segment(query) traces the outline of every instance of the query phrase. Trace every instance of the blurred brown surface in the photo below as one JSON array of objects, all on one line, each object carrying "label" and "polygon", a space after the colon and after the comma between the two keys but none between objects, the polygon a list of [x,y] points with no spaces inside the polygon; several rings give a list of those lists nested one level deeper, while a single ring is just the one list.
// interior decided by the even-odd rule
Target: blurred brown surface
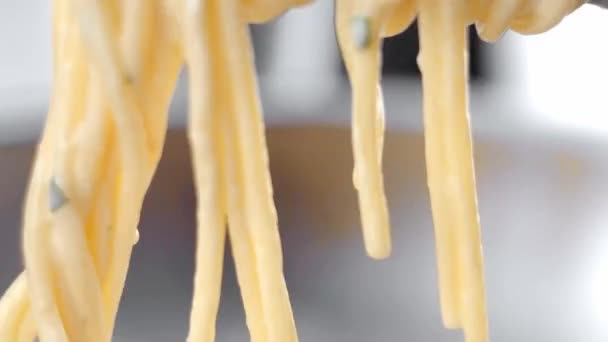
[{"label": "blurred brown surface", "polygon": [[[387,261],[373,261],[364,256],[355,191],[352,185],[352,155],[348,128],[310,127],[273,127],[268,132],[271,167],[285,255],[285,272],[302,341],[461,341],[460,333],[442,329],[438,309],[432,228],[425,182],[423,143],[421,134],[389,133],[386,140],[384,167],[395,243],[393,256]],[[608,310],[601,310],[601,277],[608,264],[608,253],[605,248],[608,197],[604,180],[607,168],[602,156],[603,144],[551,136],[529,137],[520,139],[476,141],[476,164],[486,262],[489,305],[493,341],[606,341]],[[183,132],[174,131],[169,134],[163,158],[145,203],[140,229],[141,239],[135,250],[117,330],[118,335],[143,341],[182,341],[186,334],[192,277],[195,225],[194,218],[195,203],[187,142]],[[32,155],[32,146],[0,147],[0,288],[4,290],[20,268],[18,235],[22,199]],[[218,326],[218,341],[246,341],[247,337],[231,260],[227,258],[223,299]]]}]

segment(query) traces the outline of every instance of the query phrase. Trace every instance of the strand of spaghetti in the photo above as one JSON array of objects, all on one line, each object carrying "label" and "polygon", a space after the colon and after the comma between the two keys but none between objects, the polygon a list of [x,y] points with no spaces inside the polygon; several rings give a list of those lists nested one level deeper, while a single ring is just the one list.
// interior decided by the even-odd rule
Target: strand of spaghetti
[{"label": "strand of spaghetti", "polygon": [[[255,252],[251,235],[252,223],[247,220],[245,198],[244,167],[242,153],[239,147],[241,137],[236,131],[236,113],[233,107],[234,102],[227,75],[223,64],[225,47],[215,24],[210,27],[210,38],[212,45],[212,69],[214,73],[214,86],[218,91],[218,110],[221,114],[221,136],[225,177],[224,177],[226,196],[229,228],[228,229],[236,272],[246,316],[246,320],[252,342],[263,342],[268,341],[268,334],[265,322],[267,319],[264,313],[261,296],[260,279]],[[214,23],[220,18],[216,15],[210,18]]]},{"label": "strand of spaghetti", "polygon": [[[171,100],[183,62],[183,45],[178,28],[178,17],[172,15],[173,11],[161,5],[166,2],[157,0],[150,1],[142,0],[154,8],[151,12],[152,31],[142,35],[141,40],[151,39],[147,44],[143,44],[146,53],[139,52],[139,66],[140,74],[135,79],[135,86],[139,97],[148,139],[148,147],[152,146],[150,153],[151,165],[157,165],[162,154],[162,149],[167,131],[168,111]],[[153,175],[152,171],[145,178],[144,184],[149,185]],[[128,45],[123,45],[126,50]],[[173,5],[181,1],[175,1]],[[131,15],[136,16],[137,12]]]},{"label": "strand of spaghetti", "polygon": [[25,274],[22,273],[16,278],[0,299],[0,341],[16,341],[18,332],[21,327],[24,316],[28,310],[29,304],[27,296],[27,290]]},{"label": "strand of spaghetti", "polygon": [[[441,42],[440,33],[434,29],[431,23],[426,24],[428,13],[431,9],[426,9],[427,13],[419,14],[420,52],[418,58],[418,64],[423,76],[424,133],[427,176],[427,180],[430,197],[435,234],[439,291],[442,319],[445,326],[449,328],[458,328],[462,326],[462,320],[459,300],[461,291],[460,276],[462,270],[458,259],[459,247],[456,240],[456,228],[453,224],[453,220],[449,213],[449,200],[445,194],[446,180],[443,176],[447,169],[445,145],[449,128],[440,114],[451,109],[443,97],[439,97],[437,85],[444,80],[440,79],[441,73],[430,71],[441,66],[445,58],[428,50]],[[423,4],[428,7],[433,4]]]},{"label": "strand of spaghetti", "polygon": [[390,255],[391,247],[390,227],[382,174],[382,147],[384,132],[384,111],[379,81],[380,63],[380,25],[383,14],[381,8],[360,2],[338,0],[336,4],[336,25],[337,35],[353,90],[352,101],[353,122],[352,135],[355,165],[353,175],[353,182],[359,193],[359,204],[366,250],[371,257],[378,259],[386,258]]},{"label": "strand of spaghetti", "polygon": [[[425,104],[425,112],[443,123],[448,130],[444,131],[443,149],[446,169],[442,171],[447,176],[443,184],[444,198],[449,200],[449,210],[456,233],[455,241],[459,247],[458,256],[461,267],[459,299],[461,319],[467,342],[486,342],[488,337],[480,237],[474,176],[471,136],[468,118],[466,92],[467,87],[466,72],[466,4],[463,0],[448,2],[437,0],[421,0],[419,10],[419,25],[423,81]],[[431,101],[436,102],[435,106],[429,105]]]},{"label": "strand of spaghetti", "polygon": [[[44,340],[61,341],[67,340],[66,332],[61,318],[57,300],[57,288],[54,284],[57,266],[52,263],[52,252],[49,248],[49,242],[51,231],[49,204],[49,185],[52,175],[57,143],[62,140],[69,121],[69,116],[75,108],[81,108],[82,99],[72,90],[75,84],[82,84],[85,78],[79,68],[80,64],[77,59],[79,46],[74,40],[74,32],[68,29],[71,25],[67,13],[57,13],[57,16],[64,16],[68,22],[65,30],[58,29],[56,33],[70,36],[65,38],[55,37],[56,41],[63,41],[65,50],[62,63],[57,65],[54,86],[54,95],[48,119],[49,123],[46,128],[39,148],[26,199],[24,215],[24,232],[23,236],[24,256],[32,311],[37,323],[40,338]],[[57,5],[56,10],[67,11],[67,7]]]},{"label": "strand of spaghetti", "polygon": [[[122,8],[122,34],[120,37],[120,49],[125,74],[132,79],[130,81],[138,94],[141,94],[142,80],[144,73],[144,68],[146,59],[151,57],[151,53],[155,47],[158,38],[154,36],[154,25],[155,13],[158,9],[158,0],[130,0],[121,2]],[[148,120],[148,115],[146,111],[142,111],[142,115],[146,115],[146,120],[142,120],[145,129],[148,146],[148,153],[151,158],[153,153],[162,148],[163,136],[156,135],[150,123],[154,120]]]},{"label": "strand of spaghetti", "polygon": [[[90,227],[91,232],[88,238],[93,243],[90,249],[96,263],[96,270],[101,281],[107,277],[109,263],[111,242],[114,236],[112,208],[113,204],[113,190],[116,186],[116,167],[110,167],[113,163],[109,160],[106,170],[102,175],[102,180],[96,193],[95,206],[91,212],[87,221],[87,226]],[[108,143],[106,146],[111,152],[114,147],[114,143]],[[116,159],[111,155],[107,155],[108,160]]]},{"label": "strand of spaghetti", "polygon": [[240,152],[237,147],[239,138],[234,131],[235,124],[233,122],[234,118],[233,111],[227,111],[222,118],[222,137],[225,166],[225,184],[227,192],[228,208],[229,234],[236,271],[246,316],[247,324],[252,342],[263,342],[268,340],[264,314],[261,297],[260,282],[256,264],[256,257],[253,249],[251,236],[247,221],[244,215],[245,209],[243,202],[244,196],[243,191],[244,187]]},{"label": "strand of spaghetti", "polygon": [[95,196],[98,190],[102,175],[105,171],[107,156],[111,150],[109,149],[111,128],[110,122],[106,107],[102,97],[99,81],[90,68],[86,68],[86,72],[89,73],[86,97],[86,103],[83,109],[84,115],[79,121],[78,126],[71,130],[70,146],[73,150],[69,166],[71,170],[73,192],[72,199],[79,207],[79,212],[88,213],[94,210]]},{"label": "strand of spaghetti", "polygon": [[[150,0],[130,0],[120,3],[122,18],[122,28],[121,43],[123,54],[124,67],[126,71],[133,76],[140,75],[143,71],[141,62],[154,40],[152,28],[154,15],[154,5],[150,4]],[[128,51],[125,47],[129,47]]]},{"label": "strand of spaghetti", "polygon": [[283,273],[282,255],[275,208],[273,202],[263,124],[256,88],[250,38],[247,25],[240,20],[236,0],[216,0],[220,11],[222,36],[224,46],[227,75],[232,93],[237,135],[241,137],[239,145],[242,157],[245,192],[245,209],[251,225],[250,230],[257,264],[265,322],[267,324],[268,340],[272,342],[290,342],[298,340]]},{"label": "strand of spaghetti", "polygon": [[[41,188],[37,186],[41,183],[40,179],[48,179],[48,166],[52,157],[50,141],[54,140],[60,127],[47,123],[54,121],[59,114],[57,108],[61,108],[64,101],[57,95],[63,93],[65,85],[72,81],[73,75],[66,66],[70,63],[69,51],[71,51],[70,46],[66,46],[66,27],[70,21],[65,20],[66,16],[66,7],[64,1],[56,0],[53,7],[53,19],[62,21],[63,25],[54,26],[53,35],[54,43],[63,49],[54,49],[54,62],[53,95],[50,102],[50,108],[45,126],[42,133],[41,141],[36,150],[36,156],[30,176],[26,192],[23,229],[23,239],[24,259],[31,242],[43,241],[46,236],[46,231],[40,230],[40,234],[27,234],[27,226],[31,227],[35,218],[30,215],[36,211],[40,197]],[[26,272],[22,272],[13,284],[24,282],[18,286],[24,290],[15,292],[12,296],[5,295],[0,303],[0,309],[4,309],[8,312],[19,312],[28,305],[32,296],[40,295],[42,299],[37,307],[41,309],[40,311],[42,318],[49,318],[53,321],[57,321],[58,311],[52,307],[52,292],[43,287],[38,291],[31,291],[24,285],[28,282]],[[40,265],[44,273],[33,277],[39,279],[49,279],[48,268]],[[20,323],[17,318],[15,326],[10,328],[13,335]],[[56,335],[60,337],[61,331],[49,331],[48,336]],[[36,252],[40,254],[46,254],[47,250],[44,246]],[[48,328],[48,322],[42,322],[43,330],[54,330]],[[18,297],[13,300],[3,300],[7,297],[11,298],[13,296]]]},{"label": "strand of spaghetti", "polygon": [[[74,154],[70,138],[71,134],[70,130],[75,120],[72,113],[81,111],[82,105],[81,96],[76,92],[70,92],[64,98],[65,107],[70,108],[61,115],[54,117],[54,124],[61,128],[61,133],[54,145],[58,147],[53,154],[54,158],[53,166],[54,172],[49,186],[49,206],[50,214],[46,224],[50,228],[49,237],[51,263],[54,276],[50,283],[41,285],[50,287],[54,293],[54,304],[57,308],[61,316],[62,325],[70,339],[84,339],[94,341],[95,336],[104,336],[103,321],[100,315],[101,304],[100,299],[95,299],[99,294],[98,281],[88,248],[83,225],[80,220],[77,206],[80,204],[72,194],[74,174],[70,170],[69,164]],[[82,70],[77,67],[69,71],[74,75],[82,75]],[[58,189],[57,179],[65,180],[63,189]],[[70,199],[65,199],[64,192],[66,188],[70,190]],[[77,76],[77,81],[84,78]]]},{"label": "strand of spaghetti", "polygon": [[213,104],[214,92],[211,85],[210,47],[208,33],[202,26],[207,25],[212,16],[208,10],[206,1],[200,1],[198,7],[190,8],[183,17],[185,30],[184,35],[185,51],[188,68],[190,109],[188,134],[192,155],[198,204],[197,213],[197,235],[196,268],[194,280],[194,290],[190,320],[189,342],[210,342],[215,340],[215,324],[220,299],[226,230],[225,223],[225,202],[223,195],[222,167],[219,134],[218,110]]},{"label": "strand of spaghetti", "polygon": [[[153,48],[154,37],[152,31],[154,15],[157,2],[148,0],[131,0],[129,1],[118,2],[122,24],[122,31],[116,46],[116,53],[120,53],[119,59],[123,68],[122,72],[129,79],[127,82],[132,98],[130,102],[136,104],[138,112],[133,114],[142,117],[139,121],[143,130],[143,136],[147,145],[145,159],[151,161],[148,174],[151,178],[156,164],[153,160],[157,151],[161,149],[164,136],[159,136],[152,131],[150,123],[154,121],[147,117],[146,112],[137,95],[142,94],[141,83],[144,73],[144,62]],[[135,225],[133,232],[134,245],[139,238],[139,231]],[[142,199],[150,180],[146,178],[142,183],[143,188]],[[110,13],[106,8],[105,12]]]},{"label": "strand of spaghetti", "polygon": [[[26,214],[24,226],[24,258],[26,266],[27,282],[29,286],[30,301],[32,306],[32,310],[37,323],[38,333],[41,341],[68,342],[69,340],[61,319],[54,292],[53,279],[54,268],[51,263],[51,256],[47,244],[50,225],[38,222],[27,222],[41,218],[36,214]],[[34,187],[29,195],[32,199],[28,208],[35,208],[42,207],[42,203],[32,204],[35,202],[41,202],[40,190]]]},{"label": "strand of spaghetti", "polygon": [[105,280],[104,289],[105,316],[110,328],[113,327],[125,280],[140,210],[146,186],[144,182],[151,170],[146,147],[147,146],[142,114],[137,104],[132,83],[133,75],[127,75],[121,65],[117,44],[113,41],[105,23],[106,3],[99,3],[94,0],[78,0],[77,11],[83,38],[89,49],[91,61],[104,85],[104,91],[110,103],[116,125],[121,159],[121,180],[115,218],[115,235],[110,263],[110,272]]},{"label": "strand of spaghetti", "polygon": [[113,141],[113,128],[110,121],[110,115],[102,98],[100,82],[89,67],[90,76],[89,89],[84,119],[74,134],[74,143],[75,149],[73,162],[72,162],[75,192],[85,218],[85,223],[87,238],[99,280],[105,279],[108,261],[108,250],[110,246],[111,234],[109,227],[112,226],[110,209],[112,202],[110,195],[111,186],[115,173],[111,168],[111,161],[114,157],[115,145]]}]

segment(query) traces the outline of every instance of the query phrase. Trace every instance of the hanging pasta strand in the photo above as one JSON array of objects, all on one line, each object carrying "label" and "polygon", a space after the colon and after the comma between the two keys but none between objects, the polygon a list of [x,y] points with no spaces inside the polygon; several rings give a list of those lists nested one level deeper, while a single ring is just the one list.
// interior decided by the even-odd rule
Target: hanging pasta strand
[{"label": "hanging pasta strand", "polygon": [[381,52],[382,37],[397,34],[409,26],[416,13],[415,1],[379,0],[336,0],[336,29],[339,43],[350,80],[352,90],[352,135],[355,165],[353,175],[353,182],[359,194],[359,205],[366,251],[371,258],[381,259],[390,256],[391,247],[390,226],[382,174],[382,155],[384,139],[384,106],[380,84]]},{"label": "hanging pasta strand", "polygon": [[213,53],[211,57],[214,85],[217,92],[217,114],[221,113],[220,126],[224,168],[224,186],[226,199],[228,219],[228,229],[233,257],[251,341],[256,342],[263,342],[268,341],[268,335],[265,315],[262,304],[260,281],[260,275],[257,266],[258,262],[254,250],[254,242],[251,237],[253,224],[248,219],[246,211],[245,185],[243,172],[244,166],[240,148],[241,137],[236,131],[236,112],[234,108],[234,99],[229,75],[224,64],[226,47],[217,22],[219,18],[217,2],[210,2],[209,35]]},{"label": "hanging pasta strand", "polygon": [[365,245],[368,255],[377,259],[387,258],[390,254],[391,248],[390,227],[382,174],[382,155],[384,135],[384,108],[379,80],[380,66],[380,37],[381,25],[386,9],[366,1],[337,0],[336,15],[336,31],[353,90],[352,101],[352,136],[355,164],[353,174],[353,182],[359,193],[359,202]]},{"label": "hanging pasta strand", "polygon": [[186,62],[188,66],[190,113],[188,136],[190,141],[197,194],[197,245],[193,300],[190,323],[189,342],[215,341],[215,323],[220,299],[225,240],[226,233],[224,188],[220,140],[220,132],[219,111],[213,100],[215,91],[212,86],[210,41],[208,34],[209,21],[212,17],[207,1],[201,1],[186,9],[183,18]]},{"label": "hanging pasta strand", "polygon": [[232,93],[236,130],[241,139],[238,146],[243,164],[243,170],[245,201],[245,208],[250,224],[250,229],[259,277],[262,303],[268,335],[268,341],[289,342],[297,340],[295,325],[283,274],[282,255],[277,223],[277,217],[273,202],[264,130],[256,87],[251,46],[247,24],[241,21],[236,0],[216,0],[222,20],[219,25],[224,46],[227,75]]},{"label": "hanging pasta strand", "polygon": [[[222,143],[224,154],[225,185],[227,201],[229,228],[229,233],[236,272],[246,316],[247,324],[252,342],[261,342],[268,341],[268,337],[266,318],[262,304],[259,274],[251,233],[251,229],[245,214],[243,170],[241,154],[239,150],[239,137],[235,131],[235,113],[231,106],[227,105],[227,109],[222,111],[223,115],[221,119]],[[225,99],[222,103],[227,104],[231,103],[228,92],[224,92]]]},{"label": "hanging pasta strand", "polygon": [[[435,222],[443,316],[447,326],[463,326],[467,342],[484,342],[488,340],[480,233],[475,186],[471,136],[467,111],[466,46],[466,2],[462,0],[447,2],[440,0],[421,0],[419,4],[419,28],[421,47],[419,59],[423,78],[423,86],[428,177]],[[441,44],[432,41],[441,37]]]}]

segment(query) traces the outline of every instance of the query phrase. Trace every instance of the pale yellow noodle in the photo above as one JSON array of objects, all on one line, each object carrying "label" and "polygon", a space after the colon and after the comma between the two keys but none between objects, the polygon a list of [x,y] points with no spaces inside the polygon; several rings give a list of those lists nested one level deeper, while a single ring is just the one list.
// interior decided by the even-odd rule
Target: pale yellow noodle
[{"label": "pale yellow noodle", "polygon": [[139,220],[139,213],[146,186],[144,181],[153,170],[148,156],[147,141],[143,121],[143,115],[137,100],[132,82],[137,75],[128,74],[121,64],[117,45],[113,42],[109,31],[106,26],[108,11],[95,2],[88,0],[79,0],[77,7],[84,41],[88,43],[93,65],[104,86],[104,92],[109,100],[117,129],[121,158],[122,171],[114,231],[116,236],[113,242],[113,251],[110,262],[110,271],[104,285],[104,298],[106,313],[105,317],[108,322],[113,322],[117,311],[128,266],[135,229]]},{"label": "pale yellow noodle", "polygon": [[[234,112],[228,105],[221,119],[222,141],[223,145],[225,169],[225,185],[227,201],[229,233],[235,267],[246,316],[247,324],[252,342],[266,342],[268,334],[265,322],[266,319],[262,305],[259,275],[256,258],[251,237],[251,224],[247,220],[244,202],[244,191],[242,157],[238,148],[239,142],[239,136],[235,133]],[[224,105],[231,102],[223,101]]]},{"label": "pale yellow noodle", "polygon": [[[252,341],[267,341],[267,335],[258,274],[256,263],[257,263],[251,238],[251,223],[248,223],[244,202],[245,196],[244,191],[242,158],[238,147],[240,138],[235,131],[235,114],[232,104],[232,95],[223,62],[224,41],[218,38],[219,32],[216,25],[210,28],[213,54],[212,61],[214,73],[214,82],[219,105],[215,110],[221,113],[221,136],[225,176],[224,178],[227,203],[227,209],[232,252],[246,315],[247,323]],[[213,16],[212,22],[217,22],[217,16]],[[217,11],[217,5],[212,7]]]},{"label": "pale yellow noodle", "polygon": [[[224,186],[226,199],[229,228],[229,233],[236,272],[245,311],[247,324],[252,342],[266,342],[268,334],[265,322],[265,315],[262,305],[259,274],[256,266],[257,262],[251,237],[251,223],[247,221],[243,176],[243,165],[239,142],[240,138],[235,130],[236,120],[229,80],[223,63],[225,50],[224,41],[218,38],[221,33],[216,25],[210,25],[209,30],[213,53],[211,57],[215,94],[218,106],[213,109],[220,117],[220,137],[222,145],[224,168]],[[217,8],[216,2],[212,8],[215,14],[211,14],[210,22],[216,23],[218,19],[216,12]]]},{"label": "pale yellow noodle", "polygon": [[280,239],[278,231],[276,211],[273,204],[272,192],[262,117],[256,88],[250,39],[247,26],[239,17],[235,0],[216,0],[222,20],[220,26],[222,39],[225,47],[225,65],[233,98],[233,108],[236,118],[235,123],[237,135],[241,137],[239,146],[242,155],[246,213],[251,224],[250,229],[259,276],[262,302],[269,341],[284,342],[297,341],[297,336],[291,308],[284,278]]},{"label": "pale yellow noodle", "polygon": [[[50,119],[58,122],[55,129],[54,137],[46,133],[39,154],[43,159],[36,162],[29,189],[24,221],[24,251],[31,297],[35,299],[31,306],[34,311],[34,316],[48,324],[39,327],[41,337],[47,334],[61,340],[66,338],[64,328],[59,326],[60,320],[57,306],[53,298],[54,267],[50,262],[52,254],[47,244],[50,239],[49,230],[53,228],[49,221],[48,210],[48,189],[52,177],[53,157],[57,152],[49,150],[52,146],[56,146],[64,134],[68,116],[76,113],[81,107],[80,93],[76,91],[67,91],[72,82],[78,82],[82,79],[79,49],[78,45],[73,43],[77,34],[73,22],[67,24],[64,34],[71,37],[64,40],[65,44],[66,56],[63,60],[65,64],[56,69],[60,74],[57,79],[66,81],[56,83],[60,97],[54,105],[56,110],[51,110]],[[56,143],[44,143],[53,139]],[[59,9],[68,11],[67,6]],[[57,14],[67,16],[66,12]],[[45,268],[40,273],[36,270]],[[43,151],[45,144],[47,148]]]},{"label": "pale yellow noodle", "polygon": [[[91,213],[87,225],[92,231],[88,239],[93,242],[91,250],[96,266],[97,274],[100,279],[105,279],[108,272],[110,253],[109,248],[114,237],[113,230],[113,210],[112,205],[114,192],[112,191],[116,186],[117,180],[112,176],[116,174],[116,168],[108,167],[104,175],[105,179],[99,185],[97,192],[96,202],[94,210]],[[109,160],[108,164],[112,165],[112,156],[109,156]],[[109,147],[113,146],[109,143]]]},{"label": "pale yellow noodle", "polygon": [[205,0],[197,10],[188,11],[183,15],[184,27],[186,61],[188,65],[190,110],[188,137],[191,145],[198,205],[197,212],[197,246],[193,301],[188,342],[215,341],[215,323],[220,299],[226,230],[224,190],[222,171],[220,140],[219,112],[217,106],[213,106],[214,93],[211,87],[212,76],[210,59],[211,53],[207,27],[214,16]]},{"label": "pale yellow noodle", "polygon": [[[450,214],[454,240],[458,246],[459,275],[460,291],[458,295],[460,320],[468,342],[487,342],[488,336],[480,236],[472,154],[472,145],[468,118],[466,88],[467,90],[465,50],[466,46],[466,4],[464,0],[457,0],[450,2],[439,0],[420,0],[419,5],[419,27],[421,46],[420,59],[423,78],[425,114],[433,117],[436,121],[424,122],[429,124],[440,123],[450,128],[443,131],[444,140],[442,150],[445,162],[443,172],[445,179],[441,184],[442,199],[449,202],[445,207]],[[442,44],[436,44],[440,38]]]},{"label": "pale yellow noodle", "polygon": [[24,316],[28,310],[29,302],[27,299],[27,291],[25,275],[22,273],[16,278],[0,299],[0,341],[15,341],[17,338],[17,333],[21,327]]},{"label": "pale yellow noodle", "polygon": [[451,328],[461,327],[460,300],[461,286],[460,282],[461,266],[458,260],[459,248],[456,240],[457,234],[451,215],[449,214],[450,202],[445,193],[446,185],[445,171],[447,167],[446,136],[451,129],[445,122],[440,114],[450,110],[443,100],[437,101],[432,92],[436,89],[436,85],[443,81],[438,73],[426,72],[442,63],[437,55],[426,56],[426,44],[432,39],[437,39],[442,36],[438,31],[432,31],[433,27],[424,23],[425,18],[419,18],[419,28],[421,44],[418,59],[418,64],[423,74],[423,91],[425,154],[426,158],[427,180],[430,197],[435,234],[439,291],[441,306],[442,319],[445,326]]},{"label": "pale yellow noodle", "polygon": [[[28,222],[25,222],[24,237],[24,257],[26,265],[26,271],[32,310],[37,323],[39,337],[44,341],[61,342],[68,342],[68,336],[64,328],[57,305],[54,292],[54,287],[51,285],[54,281],[53,272],[55,268],[50,262],[52,257],[46,244],[49,239],[47,231],[51,228],[49,224],[41,224],[31,223],[28,228]],[[39,195],[30,197],[40,200],[40,190],[33,194]],[[33,218],[40,217],[39,214],[30,215],[26,214],[26,221],[28,216]],[[34,208],[33,203],[27,207]],[[44,206],[41,202],[37,207]]]},{"label": "pale yellow noodle", "polygon": [[[72,86],[77,83],[81,83],[84,75],[79,72],[80,65],[77,40],[74,39],[74,31],[65,31],[72,38],[66,41],[64,48],[68,51],[63,60],[64,64],[56,68],[60,75],[57,79],[54,96],[57,96],[53,102],[49,116],[50,128],[45,131],[38,153],[38,157],[33,170],[26,201],[24,217],[24,254],[30,294],[35,317],[39,322],[38,327],[41,338],[48,337],[48,340],[57,341],[67,340],[66,333],[62,325],[54,293],[54,267],[51,262],[52,254],[48,245],[50,238],[49,233],[52,229],[48,208],[49,187],[52,177],[53,159],[56,152],[51,149],[58,145],[61,132],[65,130],[71,110],[80,108],[81,99],[77,96],[79,92],[70,92]],[[61,8],[57,8],[68,11],[66,7]]]},{"label": "pale yellow noodle", "polygon": [[107,252],[110,245],[112,220],[111,206],[112,200],[111,196],[116,168],[112,168],[115,159],[114,152],[116,147],[113,141],[114,131],[106,104],[102,99],[98,79],[92,75],[90,81],[85,118],[74,134],[73,173],[75,183],[72,203],[76,200],[80,204],[81,212],[86,213],[85,219],[86,235],[99,279],[103,279],[106,274],[109,256]]},{"label": "pale yellow noodle", "polygon": [[381,92],[379,88],[381,27],[382,21],[388,12],[386,6],[376,6],[366,1],[337,0],[336,15],[336,26],[337,34],[353,89],[352,101],[353,143],[355,165],[353,175],[354,184],[359,193],[359,204],[366,250],[371,257],[381,259],[389,256],[391,249],[390,226],[383,181],[381,159],[384,130],[383,123],[384,111]]},{"label": "pale yellow noodle", "polygon": [[122,60],[126,71],[135,77],[142,74],[143,70],[142,60],[153,46],[155,38],[153,35],[154,16],[155,6],[150,4],[151,0],[131,0],[119,2],[119,6],[121,6],[122,22],[122,34],[120,38],[122,49]]}]

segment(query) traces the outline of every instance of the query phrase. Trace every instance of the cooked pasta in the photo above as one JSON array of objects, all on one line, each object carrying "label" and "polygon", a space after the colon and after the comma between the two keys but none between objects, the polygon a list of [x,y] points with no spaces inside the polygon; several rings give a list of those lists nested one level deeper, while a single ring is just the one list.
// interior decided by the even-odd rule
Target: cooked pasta
[{"label": "cooked pasta", "polygon": [[[137,228],[142,202],[159,160],[167,126],[167,111],[180,68],[186,64],[189,80],[189,135],[198,200],[196,269],[188,342],[213,341],[220,295],[225,237],[229,236],[252,341],[297,341],[297,334],[283,273],[282,256],[272,192],[261,110],[258,96],[248,24],[267,21],[309,0],[54,0],[54,81],[50,109],[33,168],[25,203],[23,231],[24,270],[0,299],[0,341],[32,342],[36,336],[43,342],[110,341],[132,250],[139,237]],[[353,181],[358,192],[364,240],[368,256],[385,259],[391,252],[389,219],[382,175],[384,112],[380,79],[382,38],[402,32],[417,16],[420,36],[419,66],[422,72],[427,175],[436,238],[440,296],[444,325],[463,329],[468,342],[488,341],[481,244],[467,103],[466,26],[475,23],[482,38],[494,42],[507,28],[528,34],[546,31],[583,3],[577,0],[336,0],[336,32],[352,86],[354,170]]]}]

